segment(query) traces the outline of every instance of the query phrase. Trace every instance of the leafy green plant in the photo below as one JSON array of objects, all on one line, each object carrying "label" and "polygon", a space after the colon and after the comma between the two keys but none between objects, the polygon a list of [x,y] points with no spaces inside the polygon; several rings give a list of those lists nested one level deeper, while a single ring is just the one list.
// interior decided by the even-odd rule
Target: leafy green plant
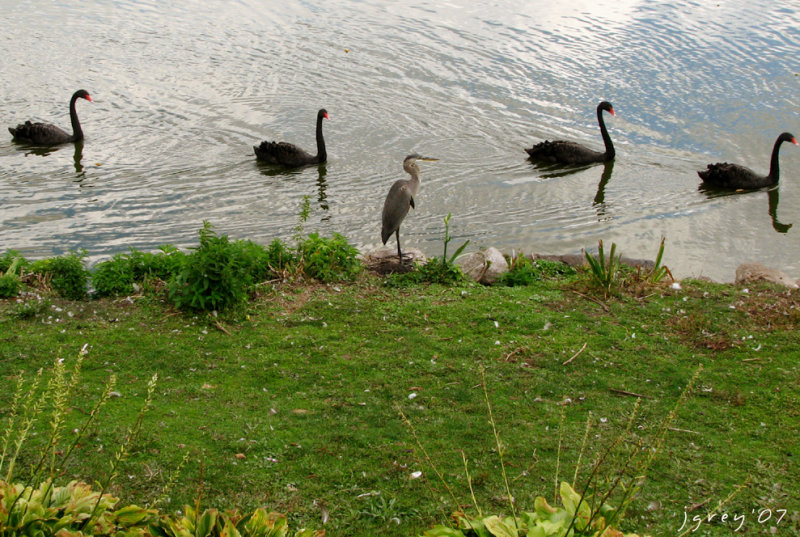
[{"label": "leafy green plant", "polygon": [[131,248],[129,252],[115,255],[109,260],[97,264],[92,272],[92,282],[98,296],[111,296],[134,293],[134,285],[142,285],[153,279],[167,281],[180,271],[186,256],[172,245],[162,245],[157,253],[142,252]]},{"label": "leafy green plant", "polygon": [[22,286],[22,282],[18,273],[24,265],[24,259],[16,256],[11,259],[10,263],[3,262],[0,268],[0,298],[5,298],[17,296]]},{"label": "leafy green plant", "polygon": [[[607,518],[615,514],[616,509],[606,504],[598,506],[592,503],[597,500],[581,496],[566,481],[560,484],[560,497],[562,506],[550,506],[542,496],[536,498],[533,511],[522,512],[519,516],[501,517],[495,515],[473,518],[460,513],[454,515],[458,527],[437,526],[423,533],[423,537],[444,537],[493,536],[514,537],[518,536],[559,537],[573,534],[569,532],[574,528],[574,535],[599,536],[624,535],[608,525]],[[625,537],[636,537],[636,534],[629,534]]]},{"label": "leafy green plant", "polygon": [[64,486],[55,486],[49,479],[34,487],[0,481],[0,535],[29,535],[34,536],[79,535],[88,520],[93,520],[90,534],[96,536],[113,536],[118,535],[143,536],[148,534],[148,524],[158,523],[157,512],[132,505],[114,510],[118,500],[111,495],[93,491],[88,484],[72,481]]},{"label": "leafy green plant", "polygon": [[358,251],[340,234],[334,233],[332,238],[321,237],[316,233],[312,233],[298,244],[298,255],[303,272],[310,277],[325,282],[354,279],[364,268],[358,258]]},{"label": "leafy green plant", "polygon": [[279,239],[274,239],[269,245],[266,250],[266,262],[271,271],[274,276],[282,276],[285,272],[290,271],[297,263],[296,255],[292,252],[284,242]]},{"label": "leafy green plant", "polygon": [[528,285],[546,278],[551,278],[575,275],[576,271],[573,267],[561,262],[538,259],[533,260],[521,254],[509,259],[509,271],[503,274],[499,279],[499,283],[511,287],[515,286]]},{"label": "leafy green plant", "polygon": [[17,269],[27,269],[31,263],[27,260],[15,250],[9,250],[0,257],[0,274],[8,271],[12,264],[17,263]]},{"label": "leafy green plant", "polygon": [[244,302],[250,289],[255,282],[253,268],[258,265],[253,252],[257,251],[249,241],[230,241],[227,236],[218,236],[210,223],[206,221],[199,231],[200,244],[191,254],[186,257],[180,271],[170,280],[168,288],[169,297],[177,307],[196,310],[220,310]]},{"label": "leafy green plant", "polygon": [[83,261],[86,256],[86,251],[79,253],[72,252],[62,256],[35,261],[31,266],[31,271],[42,276],[45,282],[58,292],[62,297],[73,300],[79,300],[86,297],[89,280],[89,272],[84,266]]},{"label": "leafy green plant", "polygon": [[[187,504],[181,514],[168,514],[134,505],[118,506],[119,500],[110,494],[92,490],[89,484],[73,481],[64,486],[55,486],[49,480],[34,488],[0,481],[0,534],[42,536],[91,535],[95,537],[115,537],[123,535],[130,537],[286,537],[290,536],[287,516],[260,508],[246,515],[235,511],[221,512],[215,509],[200,510]],[[293,537],[323,537],[326,532],[319,530],[301,529],[292,533]]]},{"label": "leafy green plant", "polygon": [[606,296],[610,294],[614,285],[617,283],[617,277],[620,266],[621,255],[615,255],[616,251],[616,244],[613,242],[608,256],[606,258],[602,239],[598,244],[598,254],[597,259],[588,252],[583,251],[590,268],[590,272],[593,282],[601,288]]},{"label": "leafy green plant", "polygon": [[261,245],[248,240],[233,241],[232,246],[236,251],[236,255],[240,261],[242,270],[254,284],[271,279],[292,262],[293,258],[283,243],[276,239],[269,247],[265,248]]}]

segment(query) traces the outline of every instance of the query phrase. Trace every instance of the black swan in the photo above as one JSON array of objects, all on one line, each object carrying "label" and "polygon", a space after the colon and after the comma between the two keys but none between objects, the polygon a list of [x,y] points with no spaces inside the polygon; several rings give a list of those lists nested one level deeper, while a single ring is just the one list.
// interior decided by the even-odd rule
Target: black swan
[{"label": "black swan", "polygon": [[569,165],[582,165],[594,163],[612,161],[615,156],[615,149],[608,133],[603,119],[602,112],[607,111],[615,116],[612,104],[604,100],[597,106],[597,117],[605,147],[605,152],[594,151],[577,143],[568,141],[546,141],[536,144],[530,149],[526,149],[530,159],[546,163]]},{"label": "black swan", "polygon": [[292,144],[284,142],[264,141],[258,146],[253,146],[258,161],[263,161],[270,164],[281,165],[289,167],[297,167],[312,164],[325,163],[327,156],[322,130],[322,118],[330,119],[325,109],[320,109],[317,114],[316,133],[317,151],[317,155],[312,155],[300,148]]},{"label": "black swan", "polygon": [[36,145],[55,145],[83,140],[84,136],[75,108],[77,99],[82,98],[92,102],[91,98],[87,91],[83,90],[78,90],[72,95],[69,106],[71,123],[74,132],[71,134],[52,124],[27,122],[20,124],[15,128],[9,127],[8,129],[15,140]]},{"label": "black swan", "polygon": [[420,184],[420,171],[417,160],[434,161],[438,159],[413,154],[406,157],[403,162],[403,169],[412,176],[410,180],[403,179],[397,180],[391,187],[385,201],[382,213],[382,227],[381,236],[384,246],[392,234],[396,235],[399,262],[403,260],[400,247],[399,230],[400,225],[406,216],[410,208],[415,208],[415,200]]},{"label": "black swan", "polygon": [[783,142],[790,142],[796,145],[800,145],[791,133],[785,132],[776,139],[771,156],[769,174],[765,176],[758,174],[746,167],[737,164],[725,163],[708,164],[706,170],[697,171],[704,184],[712,187],[737,190],[742,189],[756,189],[777,184],[779,180],[779,148]]}]

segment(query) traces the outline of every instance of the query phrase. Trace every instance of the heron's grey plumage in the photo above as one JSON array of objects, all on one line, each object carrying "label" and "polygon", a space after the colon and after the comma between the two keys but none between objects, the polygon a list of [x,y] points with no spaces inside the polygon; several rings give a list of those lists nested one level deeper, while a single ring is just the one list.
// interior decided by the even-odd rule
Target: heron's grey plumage
[{"label": "heron's grey plumage", "polygon": [[399,228],[411,208],[415,208],[415,201],[420,185],[420,172],[417,160],[438,160],[427,157],[423,157],[417,154],[413,154],[404,158],[403,169],[410,175],[410,179],[397,180],[391,187],[385,200],[382,215],[382,228],[381,237],[384,245],[394,233],[397,239],[398,257],[402,263],[402,255],[399,238]]}]

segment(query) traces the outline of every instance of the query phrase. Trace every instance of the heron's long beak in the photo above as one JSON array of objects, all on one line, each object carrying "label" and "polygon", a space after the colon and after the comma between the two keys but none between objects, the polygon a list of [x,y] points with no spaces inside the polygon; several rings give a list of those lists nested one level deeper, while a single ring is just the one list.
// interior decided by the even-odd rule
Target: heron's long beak
[{"label": "heron's long beak", "polygon": [[428,157],[417,157],[416,161],[417,160],[428,161],[436,161],[440,160],[438,158]]}]

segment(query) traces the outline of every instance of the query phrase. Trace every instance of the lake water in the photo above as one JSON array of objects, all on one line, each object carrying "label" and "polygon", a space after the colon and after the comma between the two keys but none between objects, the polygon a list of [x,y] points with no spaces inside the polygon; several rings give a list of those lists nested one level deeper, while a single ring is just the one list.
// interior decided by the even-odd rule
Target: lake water
[{"label": "lake water", "polygon": [[[67,100],[79,88],[87,89],[95,101],[77,103],[86,138],[82,147],[67,145],[43,155],[11,142],[10,134],[0,139],[0,251],[14,248],[33,259],[85,248],[92,263],[133,247],[150,250],[163,243],[194,246],[203,220],[209,220],[219,232],[265,244],[276,238],[292,240],[304,196],[310,196],[313,211],[304,232],[341,233],[362,251],[380,246],[380,211],[390,184],[404,175],[401,159],[414,151],[441,160],[422,163],[422,184],[416,206],[401,228],[401,243],[440,255],[447,212],[455,245],[469,239],[472,247],[496,246],[507,252],[575,253],[614,241],[627,257],[654,257],[661,235],[667,238],[665,261],[677,275],[702,275],[729,282],[738,263],[758,260],[800,278],[800,148],[785,143],[781,155],[782,180],[777,190],[714,196],[700,191],[697,170],[717,161],[739,162],[766,174],[773,141],[783,130],[800,134],[800,5],[789,0],[694,2],[618,0],[451,2],[344,0],[206,2],[98,1],[63,3],[0,0],[2,66],[0,116],[7,127],[31,118],[69,127]],[[594,108],[603,99],[613,102],[617,117],[605,117],[618,154],[612,169],[594,166],[567,173],[533,167],[523,149],[546,138],[571,139],[602,149]],[[324,126],[329,156],[327,165],[286,172],[257,164],[251,147],[264,139],[291,141],[314,152],[314,114],[324,106],[331,116]]]}]

